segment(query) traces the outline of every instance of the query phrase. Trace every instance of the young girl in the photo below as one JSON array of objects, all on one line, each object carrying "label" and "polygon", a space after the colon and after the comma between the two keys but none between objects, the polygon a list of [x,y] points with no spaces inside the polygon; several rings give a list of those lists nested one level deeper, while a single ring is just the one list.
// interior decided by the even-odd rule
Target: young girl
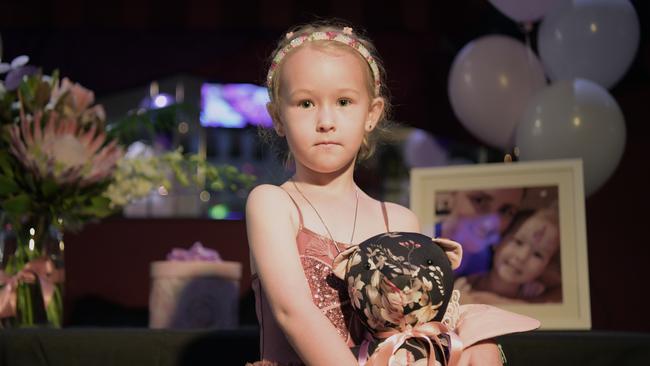
[{"label": "young girl", "polygon": [[559,270],[553,266],[559,247],[560,239],[557,204],[553,204],[528,215],[517,219],[502,243],[497,246],[492,267],[489,272],[472,275],[457,279],[455,287],[461,291],[463,302],[502,303],[527,302],[556,302],[561,300],[561,286],[549,287],[544,285],[541,279],[544,274],[548,275],[551,270]]},{"label": "young girl", "polygon": [[[353,315],[345,283],[334,276],[331,268],[333,259],[339,252],[377,234],[390,231],[419,232],[417,217],[408,209],[395,204],[380,202],[368,196],[355,183],[353,175],[355,164],[372,154],[376,134],[382,129],[388,105],[380,62],[371,43],[350,28],[329,24],[311,24],[294,29],[281,39],[273,55],[267,81],[271,98],[268,109],[273,119],[275,132],[286,141],[296,174],[280,186],[260,185],[250,193],[246,208],[247,228],[257,312],[261,330],[260,339],[261,364],[356,365],[357,361],[349,348],[362,340],[361,325]],[[498,357],[496,345],[490,343],[483,345],[492,357]]]}]

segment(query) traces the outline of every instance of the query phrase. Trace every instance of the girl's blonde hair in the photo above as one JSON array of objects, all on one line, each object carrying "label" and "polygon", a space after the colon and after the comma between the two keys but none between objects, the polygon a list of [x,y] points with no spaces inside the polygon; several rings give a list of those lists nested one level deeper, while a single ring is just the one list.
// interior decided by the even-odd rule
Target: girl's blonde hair
[{"label": "girl's blonde hair", "polygon": [[[376,80],[369,64],[357,50],[343,43],[332,40],[321,40],[308,42],[310,44],[318,47],[346,49],[350,50],[360,58],[365,64],[367,89],[371,100],[377,97],[384,99],[384,108],[373,130],[365,135],[357,157],[358,162],[366,160],[373,155],[378,144],[386,138],[389,132],[389,125],[388,118],[390,110],[389,96],[385,81],[385,70],[379,58],[375,47],[370,40],[355,30],[345,34],[365,47],[374,60],[377,68],[379,80]],[[342,33],[348,25],[339,21],[328,20],[315,22],[297,26],[289,30],[278,42],[268,61],[269,68],[274,67],[273,62],[279,52],[283,52],[292,40],[318,32],[335,32]],[[272,78],[268,80],[270,101],[269,107],[274,123],[279,123],[276,103],[279,99],[280,79],[279,75],[282,71],[281,63],[272,74]],[[280,137],[272,130],[260,130],[261,137],[275,148],[286,164],[290,162],[292,158],[285,139]],[[376,81],[380,86],[375,89]]]},{"label": "girl's blonde hair", "polygon": [[557,201],[552,201],[547,206],[536,209],[523,210],[517,213],[510,224],[504,232],[504,237],[514,235],[519,228],[529,219],[535,217],[546,221],[553,225],[559,229],[559,209]]}]

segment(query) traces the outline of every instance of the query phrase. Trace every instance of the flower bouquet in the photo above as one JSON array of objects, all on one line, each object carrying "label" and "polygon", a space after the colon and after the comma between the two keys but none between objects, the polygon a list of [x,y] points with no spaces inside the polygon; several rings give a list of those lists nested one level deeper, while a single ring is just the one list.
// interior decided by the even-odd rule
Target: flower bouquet
[{"label": "flower bouquet", "polygon": [[0,81],[0,222],[2,226],[1,240],[10,231],[14,237],[14,248],[0,240],[0,326],[22,326],[45,325],[60,327],[62,323],[62,285],[64,278],[62,230],[79,230],[86,222],[103,218],[116,212],[131,201],[148,195],[152,188],[161,186],[170,187],[167,171],[173,172],[180,184],[207,184],[213,189],[248,186],[252,183],[254,177],[241,173],[234,167],[215,167],[196,155],[183,155],[180,150],[143,158],[125,157],[124,147],[116,136],[112,136],[107,130],[105,113],[101,105],[93,105],[94,93],[66,78],[60,79],[58,71],[46,76],[39,68],[27,65],[27,56],[20,56],[10,64],[0,64],[0,73],[7,73],[4,81]]}]

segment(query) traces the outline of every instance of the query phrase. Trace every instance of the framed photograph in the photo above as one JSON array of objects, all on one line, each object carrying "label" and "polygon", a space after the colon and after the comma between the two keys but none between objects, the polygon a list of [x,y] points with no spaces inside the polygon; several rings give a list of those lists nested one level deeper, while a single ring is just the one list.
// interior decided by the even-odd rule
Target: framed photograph
[{"label": "framed photograph", "polygon": [[502,163],[411,169],[410,207],[419,218],[424,234],[435,237],[445,237],[461,243],[463,250],[463,260],[456,273],[455,289],[461,291],[461,303],[486,303],[539,319],[544,330],[591,329],[591,324],[584,200],[582,160],[554,160],[552,161]]}]

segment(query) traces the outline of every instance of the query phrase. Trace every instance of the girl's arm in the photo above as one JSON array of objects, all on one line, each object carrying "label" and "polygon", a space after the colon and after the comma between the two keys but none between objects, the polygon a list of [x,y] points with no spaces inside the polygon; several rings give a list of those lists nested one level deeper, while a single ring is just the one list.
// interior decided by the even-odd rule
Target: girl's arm
[{"label": "girl's arm", "polygon": [[461,355],[458,366],[502,366],[501,352],[499,350],[494,340],[486,340],[473,345],[464,350]]},{"label": "girl's arm", "polygon": [[297,212],[286,192],[279,187],[268,185],[260,185],[250,193],[246,207],[246,218],[248,239],[255,271],[258,275],[277,321],[294,349],[304,362],[309,365],[357,365],[356,360],[344,340],[340,337],[335,328],[320,310],[313,304],[309,287],[302,268],[296,244],[296,236],[298,224]]}]

